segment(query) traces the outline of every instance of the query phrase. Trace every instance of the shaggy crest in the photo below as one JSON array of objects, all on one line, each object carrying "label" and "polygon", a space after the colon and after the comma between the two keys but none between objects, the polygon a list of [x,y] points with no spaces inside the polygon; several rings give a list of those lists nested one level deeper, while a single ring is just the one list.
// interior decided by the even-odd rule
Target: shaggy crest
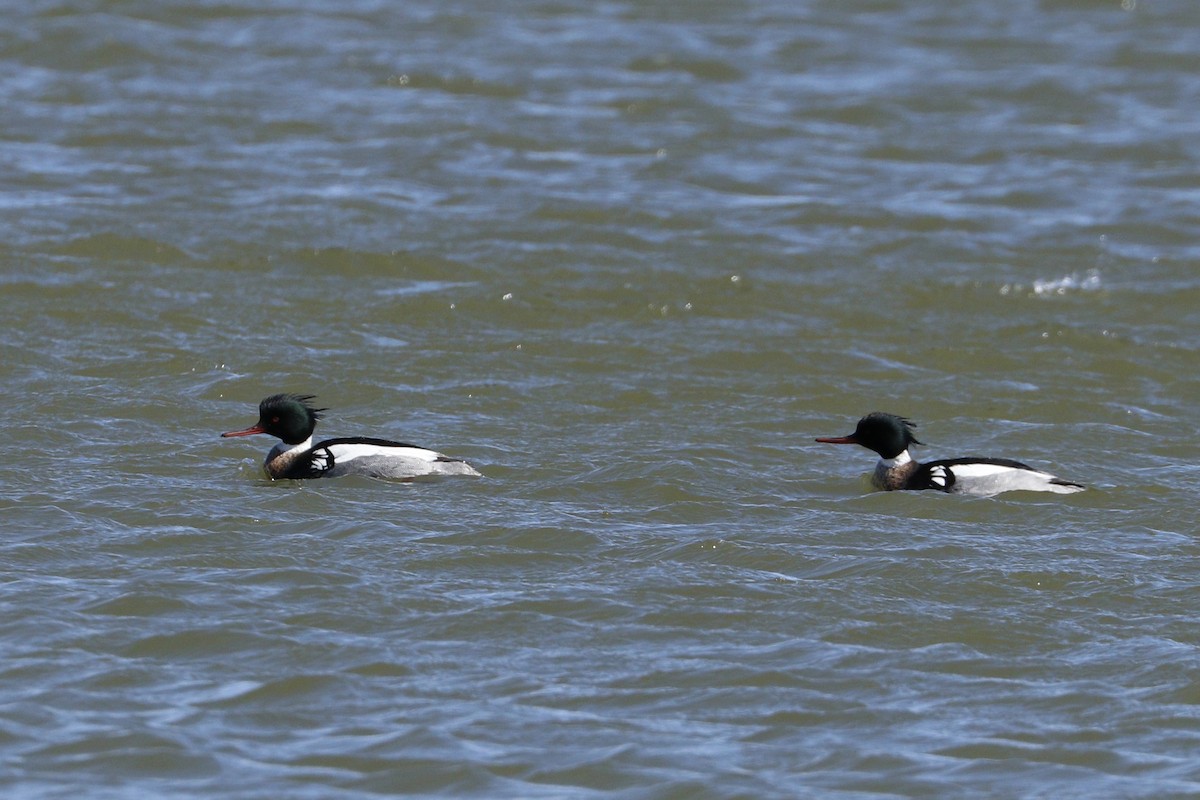
[{"label": "shaggy crest", "polygon": [[290,401],[297,403],[302,407],[316,420],[322,419],[327,408],[314,408],[309,402],[316,399],[316,395],[306,395],[282,393],[266,397],[260,404],[260,415],[284,405]]}]

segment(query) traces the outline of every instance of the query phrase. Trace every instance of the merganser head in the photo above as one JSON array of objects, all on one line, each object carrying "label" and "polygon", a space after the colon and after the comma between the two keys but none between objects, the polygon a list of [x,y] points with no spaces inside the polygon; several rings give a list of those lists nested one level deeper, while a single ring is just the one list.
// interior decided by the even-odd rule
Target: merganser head
[{"label": "merganser head", "polygon": [[259,407],[259,421],[248,429],[223,433],[221,437],[237,437],[264,433],[277,437],[287,444],[294,445],[303,443],[311,437],[322,412],[327,409],[311,407],[308,402],[316,398],[311,395],[276,394],[262,400]]},{"label": "merganser head", "polygon": [[911,444],[922,444],[916,438],[913,432],[916,424],[905,418],[884,412],[873,412],[861,418],[852,434],[840,437],[817,437],[816,442],[835,444],[857,444],[875,452],[885,459],[892,459],[906,451]]}]

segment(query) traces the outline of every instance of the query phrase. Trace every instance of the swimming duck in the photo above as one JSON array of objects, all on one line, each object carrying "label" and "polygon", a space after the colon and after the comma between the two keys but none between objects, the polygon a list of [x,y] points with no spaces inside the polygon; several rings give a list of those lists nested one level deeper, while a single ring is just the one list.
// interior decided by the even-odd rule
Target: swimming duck
[{"label": "swimming duck", "polygon": [[275,394],[260,401],[258,422],[249,428],[220,434],[223,438],[267,434],[282,440],[270,450],[264,463],[264,471],[271,479],[310,479],[356,474],[403,481],[426,475],[455,475],[478,476],[482,475],[465,461],[413,445],[384,439],[365,437],[332,438],[312,444],[313,432],[325,409],[311,406],[314,395]]},{"label": "swimming duck", "polygon": [[915,423],[901,416],[882,412],[874,412],[860,418],[854,432],[846,436],[816,438],[817,442],[833,444],[857,444],[877,453],[881,457],[872,476],[872,485],[881,490],[937,490],[949,493],[988,496],[1015,490],[1051,492],[1064,494],[1082,491],[1086,486],[1062,479],[1018,461],[1001,458],[967,457],[939,460],[922,463],[914,460],[909,452],[910,446],[921,444],[914,435]]}]

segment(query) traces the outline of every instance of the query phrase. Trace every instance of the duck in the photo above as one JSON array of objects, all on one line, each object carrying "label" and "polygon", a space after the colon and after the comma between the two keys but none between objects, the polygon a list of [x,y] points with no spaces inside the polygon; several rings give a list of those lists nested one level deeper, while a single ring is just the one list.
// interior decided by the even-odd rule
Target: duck
[{"label": "duck", "polygon": [[402,481],[410,481],[421,476],[481,476],[480,472],[465,461],[414,445],[380,438],[364,437],[331,438],[313,444],[313,435],[317,423],[328,409],[313,407],[314,395],[281,393],[264,398],[259,405],[259,420],[250,427],[220,434],[222,438],[266,434],[282,440],[269,451],[263,465],[266,475],[272,479],[311,479],[358,475]]},{"label": "duck", "polygon": [[1018,461],[1005,458],[964,457],[922,462],[915,461],[908,450],[912,445],[921,445],[914,432],[917,424],[904,417],[886,412],[871,412],[859,420],[853,433],[845,436],[816,438],[816,442],[830,444],[855,444],[871,450],[881,456],[872,475],[872,484],[879,490],[935,490],[952,494],[988,496],[1015,490],[1067,494],[1083,491],[1086,487],[1082,484],[1066,480]]}]

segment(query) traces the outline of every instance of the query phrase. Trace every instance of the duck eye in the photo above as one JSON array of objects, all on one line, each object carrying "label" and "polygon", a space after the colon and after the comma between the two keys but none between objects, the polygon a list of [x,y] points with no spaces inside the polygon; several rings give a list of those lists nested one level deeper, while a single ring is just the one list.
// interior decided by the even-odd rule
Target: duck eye
[{"label": "duck eye", "polygon": [[272,423],[277,423],[281,420],[279,416],[273,416],[271,420]]}]

